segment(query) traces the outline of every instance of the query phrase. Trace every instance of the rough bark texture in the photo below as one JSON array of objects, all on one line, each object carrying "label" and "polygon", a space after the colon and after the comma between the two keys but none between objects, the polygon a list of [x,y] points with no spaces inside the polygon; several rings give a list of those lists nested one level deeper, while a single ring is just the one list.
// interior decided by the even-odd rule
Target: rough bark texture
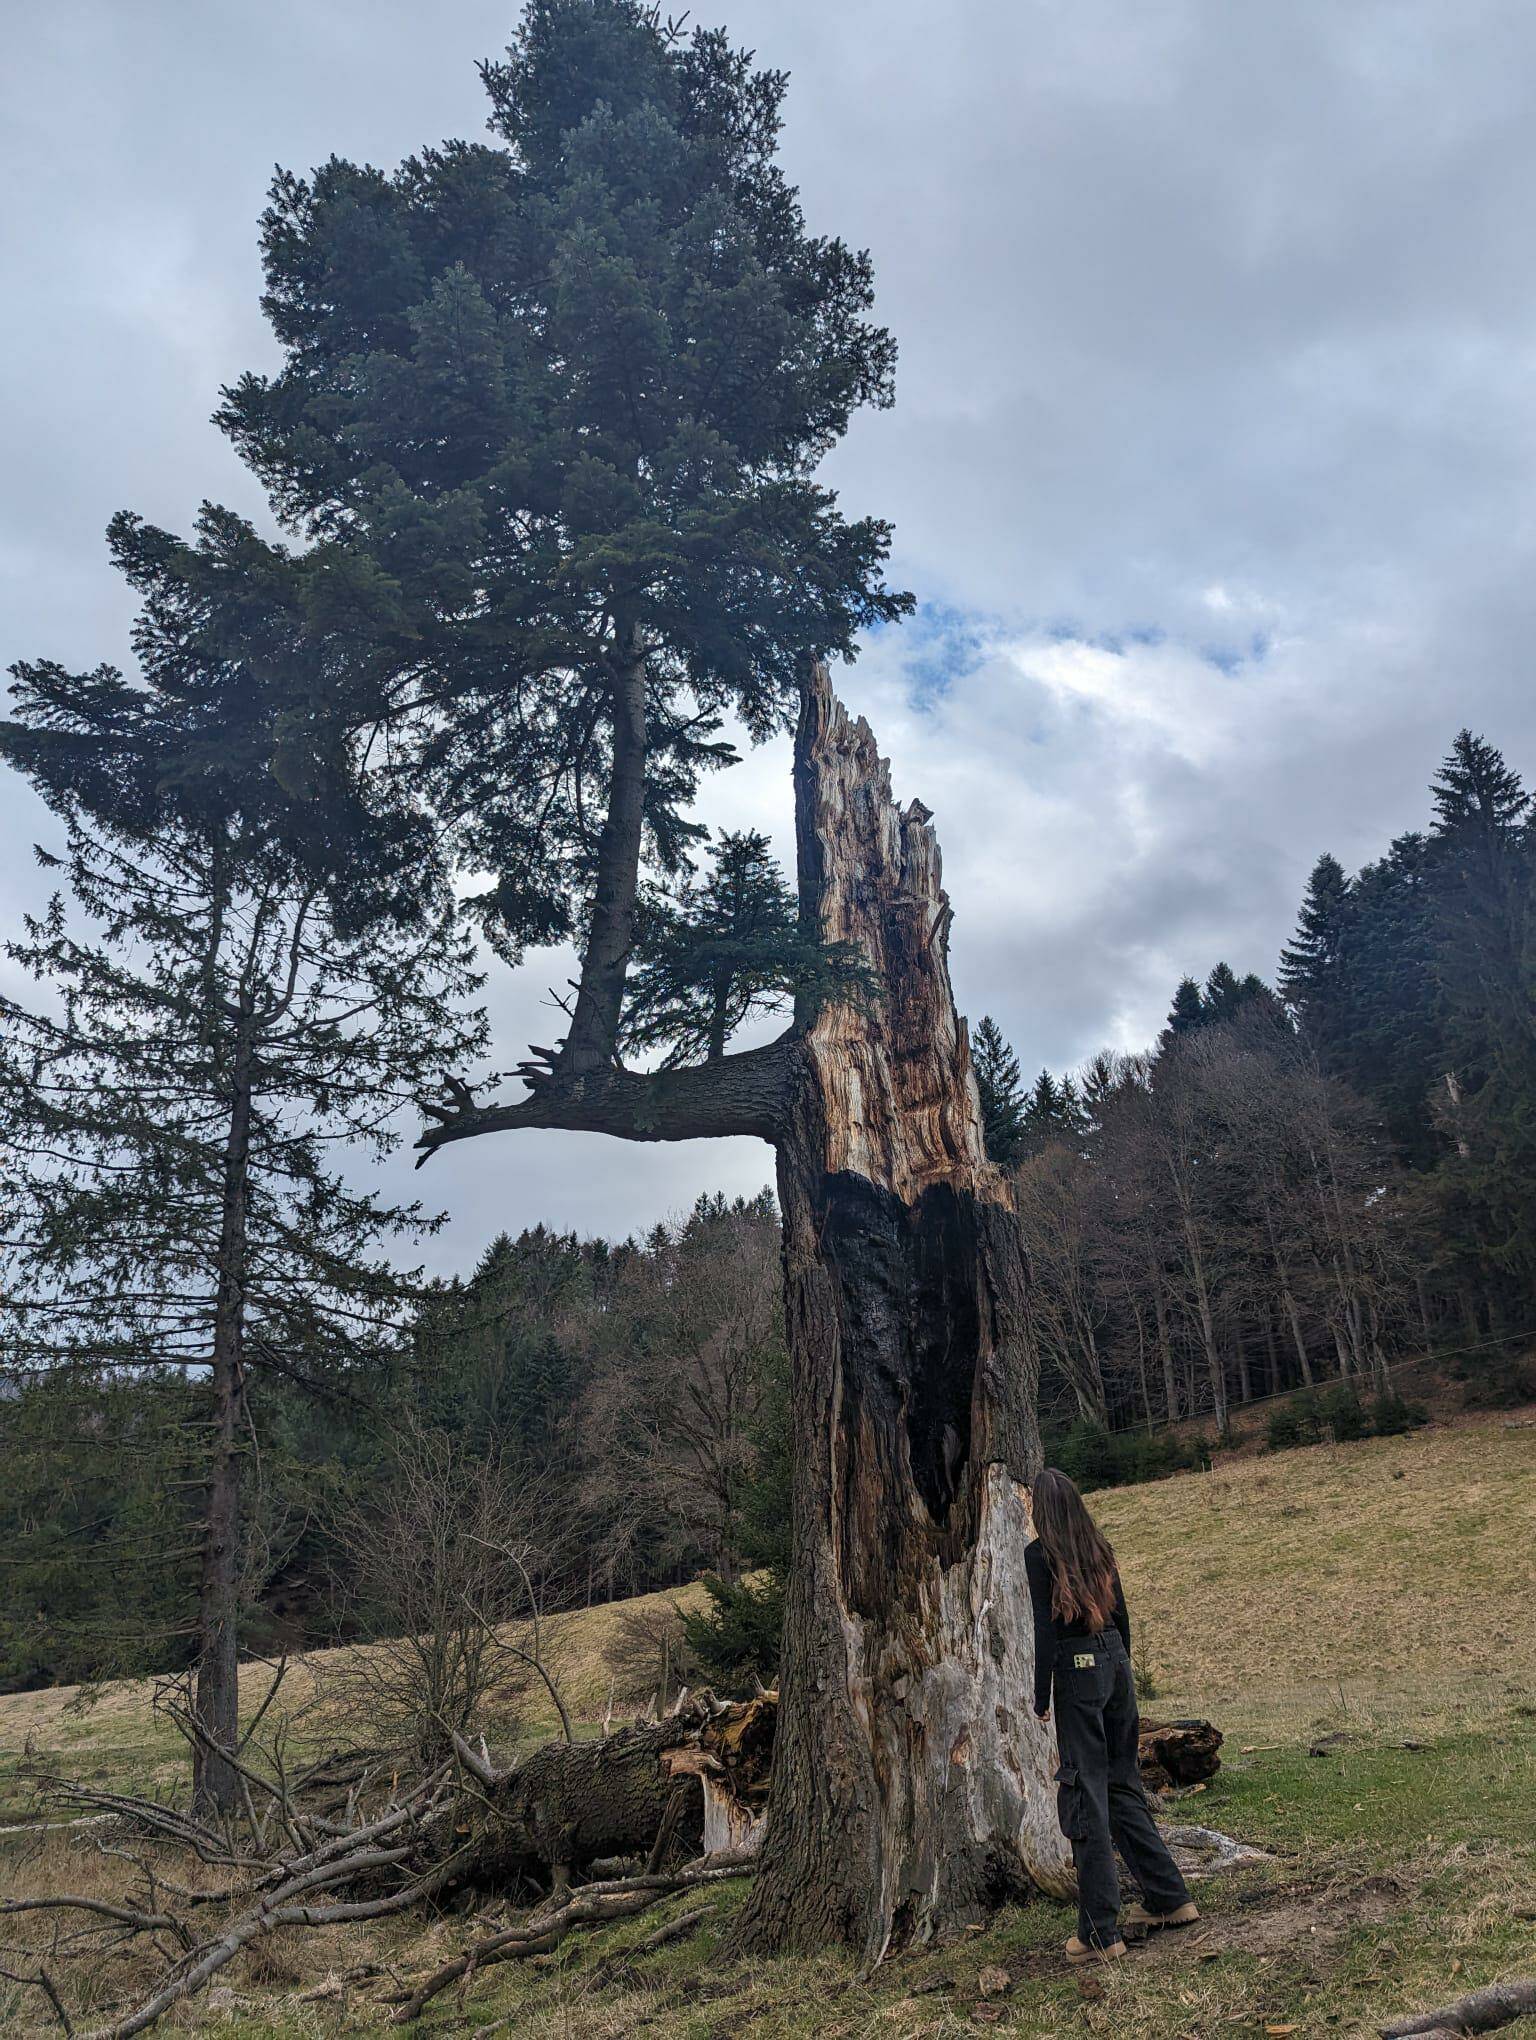
[{"label": "rough bark texture", "polygon": [[608,805],[598,846],[593,912],[571,1027],[561,1060],[567,1069],[576,1072],[601,1069],[609,1062],[623,1000],[625,970],[634,935],[646,769],[646,678],[644,646],[638,631],[629,626],[622,631],[611,689],[612,762]]},{"label": "rough bark texture", "polygon": [[[703,1835],[702,1803],[698,1793],[689,1793],[680,1811],[671,1807],[677,1782],[664,1764],[668,1752],[698,1744],[701,1715],[689,1712],[659,1722],[629,1726],[610,1737],[573,1743],[558,1741],[536,1748],[522,1762],[482,1790],[477,1835],[459,1876],[464,1883],[500,1886],[519,1873],[547,1874],[558,1884],[599,1859],[647,1854],[671,1811],[676,1840],[698,1847]],[[462,1846],[462,1832],[456,1827],[439,1838],[444,1853]]]},{"label": "rough bark texture", "polygon": [[1170,1722],[1142,1721],[1138,1756],[1144,1783],[1155,1792],[1207,1781],[1220,1767],[1219,1752],[1225,1737],[1210,1721],[1184,1719]]},{"label": "rough bark texture", "polygon": [[786,1611],[783,1690],[767,1836],[742,1931],[749,1945],[779,1949],[842,1940],[875,1962],[890,1948],[958,1928],[1030,1881],[1064,1893],[1070,1860],[1055,1819],[1053,1738],[1029,1713],[1033,1673],[1022,1483],[1039,1464],[1023,1248],[1000,1173],[986,1161],[966,1030],[955,1010],[947,969],[948,909],[930,817],[918,802],[898,811],[868,725],[851,721],[818,670],[802,707],[795,768],[802,911],[825,940],[858,943],[886,992],[880,1001],[804,1015],[798,1086],[778,1144],[794,1410],[794,1561]]},{"label": "rough bark texture", "polygon": [[240,1419],[244,1392],[242,1341],[246,1268],[249,1156],[252,1103],[253,1018],[248,1003],[241,1003],[232,1058],[230,1118],[225,1153],[213,1344],[210,1367],[212,1459],[205,1513],[199,1608],[199,1649],[194,1696],[195,1712],[205,1739],[194,1747],[193,1805],[201,1812],[233,1810],[239,1802],[235,1767],[219,1752],[235,1750],[238,1740],[238,1621],[240,1578]]}]

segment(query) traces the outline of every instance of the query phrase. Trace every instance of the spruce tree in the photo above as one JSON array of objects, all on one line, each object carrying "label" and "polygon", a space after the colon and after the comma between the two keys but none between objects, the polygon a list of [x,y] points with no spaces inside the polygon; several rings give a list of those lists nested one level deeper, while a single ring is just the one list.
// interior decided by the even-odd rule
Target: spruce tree
[{"label": "spruce tree", "polygon": [[1353,884],[1348,966],[1336,985],[1321,1053],[1324,1069],[1378,1104],[1399,1154],[1415,1168],[1432,1169],[1446,1149],[1431,1101],[1443,1084],[1446,1062],[1445,1024],[1434,939],[1435,857],[1427,837],[1413,831],[1394,840],[1384,857],[1364,867]]},{"label": "spruce tree", "polygon": [[1179,981],[1159,1047],[1166,1047],[1169,1043],[1193,1032],[1206,1024],[1208,1016],[1199,983],[1191,977],[1186,976]]},{"label": "spruce tree", "polygon": [[1341,998],[1351,901],[1350,883],[1338,860],[1326,852],[1319,857],[1310,875],[1293,939],[1281,952],[1278,987],[1281,996],[1295,1016],[1304,1036],[1315,1052],[1322,1053],[1329,1030],[1329,1011]]},{"label": "spruce tree", "polygon": [[1003,1167],[1012,1167],[1023,1154],[1025,1104],[1019,1060],[991,1016],[984,1016],[977,1026],[972,1043],[972,1062],[980,1097],[984,1135],[989,1159]]},{"label": "spruce tree", "polygon": [[1042,1069],[1028,1095],[1023,1111],[1023,1152],[1036,1153],[1055,1142],[1076,1140],[1085,1131],[1087,1122],[1077,1084],[1070,1075],[1058,1082],[1047,1069]]},{"label": "spruce tree", "polygon": [[1444,1019],[1447,1068],[1439,1108],[1453,1150],[1445,1163],[1447,1200],[1471,1215],[1488,1280],[1504,1288],[1516,1287],[1523,1301],[1536,1291],[1536,909],[1531,800],[1518,776],[1492,746],[1463,730],[1432,787],[1436,820],[1430,841],[1433,875],[1433,945]]},{"label": "spruce tree", "polygon": [[363,911],[389,858],[360,856],[344,910],[315,875],[314,819],[249,759],[277,749],[282,683],[250,658],[186,663],[174,592],[158,582],[137,636],[148,684],[129,685],[110,669],[75,677],[50,664],[16,668],[16,721],[0,728],[0,748],[25,770],[63,823],[67,853],[38,852],[68,887],[6,952],[39,986],[35,1009],[0,1000],[0,1114],[20,1155],[19,1212],[5,1255],[4,1359],[25,1378],[47,1370],[100,1380],[122,1369],[181,1368],[206,1389],[196,1688],[198,1800],[224,1808],[234,1803],[238,1635],[244,1579],[243,1468],[250,1446],[249,1379],[264,1370],[320,1384],[388,1346],[402,1325],[406,1285],[383,1248],[424,1226],[418,1206],[390,1206],[347,1182],[343,1156],[387,1152],[399,1111],[436,1080],[445,1059],[479,1051],[481,1022],[455,1005],[475,984],[445,896],[428,912],[418,872],[409,918]]}]

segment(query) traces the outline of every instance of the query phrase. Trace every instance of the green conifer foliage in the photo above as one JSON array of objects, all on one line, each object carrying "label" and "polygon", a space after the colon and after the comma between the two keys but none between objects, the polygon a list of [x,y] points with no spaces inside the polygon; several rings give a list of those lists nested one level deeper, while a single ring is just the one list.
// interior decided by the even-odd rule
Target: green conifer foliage
[{"label": "green conifer foliage", "polygon": [[264,221],[265,306],[284,356],[275,375],[247,375],[227,391],[220,421],[288,524],[313,542],[298,569],[310,626],[347,650],[347,683],[333,697],[341,721],[388,735],[379,751],[433,798],[467,867],[498,874],[476,906],[504,952],[577,935],[584,968],[563,1063],[583,1069],[612,1060],[634,934],[641,853],[675,876],[699,832],[684,814],[701,772],[729,760],[719,718],[732,709],[755,738],[784,726],[807,658],[852,652],[861,626],[905,613],[910,599],[885,587],[886,525],[844,518],[812,471],[860,405],[890,402],[895,346],[870,319],[871,265],[840,241],[811,234],[775,156],[785,82],[714,32],[675,33],[636,0],[533,0],[505,60],[483,66],[495,141],[424,150],[391,174],[333,159],[308,179],[281,172]]},{"label": "green conifer foliage", "polygon": [[984,1016],[977,1026],[972,1044],[972,1060],[980,1097],[985,1144],[988,1158],[1002,1167],[1010,1167],[1019,1160],[1024,1150],[1025,1101],[1019,1060],[991,1016]]},{"label": "green conifer foliage", "polygon": [[711,850],[711,867],[702,880],[690,873],[669,887],[654,886],[643,900],[622,1033],[625,1044],[644,1049],[666,1047],[663,1068],[722,1058],[732,1035],[751,1018],[787,1009],[791,1001],[814,1005],[827,998],[868,996],[868,973],[848,946],[805,941],[799,933],[797,900],[759,831],[721,832]]},{"label": "green conifer foliage", "polygon": [[1328,1030],[1329,1007],[1340,995],[1350,917],[1350,888],[1346,874],[1336,858],[1325,852],[1318,858],[1309,878],[1294,937],[1281,953],[1278,987],[1281,996],[1295,1015],[1308,1044],[1319,1050]]}]

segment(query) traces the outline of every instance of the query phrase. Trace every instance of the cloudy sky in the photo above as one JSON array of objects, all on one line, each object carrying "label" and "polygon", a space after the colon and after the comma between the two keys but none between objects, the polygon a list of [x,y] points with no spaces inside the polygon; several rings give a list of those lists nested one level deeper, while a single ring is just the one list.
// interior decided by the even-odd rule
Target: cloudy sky
[{"label": "cloudy sky", "polygon": [[[901,357],[896,411],[863,419],[828,468],[849,509],[895,520],[897,574],[923,604],[915,623],[879,638],[840,683],[890,751],[897,788],[935,809],[956,916],[951,958],[963,1010],[994,1013],[1032,1071],[1149,1038],[1179,976],[1227,960],[1269,974],[1318,850],[1356,865],[1425,816],[1427,777],[1459,725],[1472,723],[1535,773],[1536,275],[1529,222],[1536,185],[1536,10],[1520,0],[1002,0],[739,0],[702,10],[793,77],[784,152],[814,224],[870,247]],[[273,162],[305,170],[333,152],[389,166],[422,143],[482,131],[476,60],[505,44],[512,9],[483,0],[53,0],[12,15],[0,99],[5,373],[0,394],[0,659],[125,660],[130,608],[105,563],[102,528],[120,506],[185,530],[204,496],[258,512],[260,499],[207,419],[222,381],[274,359],[259,313],[255,224]],[[753,1189],[769,1176],[769,1152],[753,1142],[648,1149],[585,1136],[516,1134],[447,1150],[418,1183],[454,1216],[434,1258],[462,1266],[497,1227],[542,1219],[616,1235],[683,1207],[701,1188]],[[788,849],[787,757],[772,747],[710,787],[710,815],[767,826]],[[29,848],[52,824],[17,781],[0,798],[0,909],[8,923],[40,891]],[[550,1038],[543,991],[567,966],[546,956],[493,988],[501,1047]]]}]

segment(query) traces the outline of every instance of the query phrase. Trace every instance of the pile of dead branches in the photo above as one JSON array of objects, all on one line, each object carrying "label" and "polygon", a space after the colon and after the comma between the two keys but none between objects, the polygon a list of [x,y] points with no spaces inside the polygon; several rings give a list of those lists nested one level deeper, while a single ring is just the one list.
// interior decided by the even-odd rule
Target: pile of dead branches
[{"label": "pile of dead branches", "polygon": [[[67,2007],[66,1970],[72,1957],[118,1951],[141,1940],[160,1962],[148,1992],[88,2035],[88,2040],[128,2040],[210,1984],[242,1951],[279,1930],[379,1920],[479,1890],[523,1901],[523,1916],[480,1940],[432,1975],[397,1991],[395,2019],[407,2022],[438,1992],[487,1966],[554,1949],[570,1932],[638,1914],[671,1894],[719,1881],[750,1866],[745,1850],[697,1856],[703,1825],[699,1784],[671,1774],[661,1760],[698,1740],[733,1711],[727,1703],[684,1695],[665,1721],[637,1723],[596,1741],[549,1743],[505,1768],[455,1734],[451,1759],[408,1780],[388,1758],[340,1751],[294,1770],[276,1738],[257,1759],[248,1743],[224,1754],[235,1768],[242,1804],[239,1818],[208,1818],[163,1802],[49,1775],[35,1778],[42,1813],[75,1818],[88,1845],[131,1868],[128,1887],[110,1897],[71,1891],[3,1901],[0,1916],[25,1938],[6,1947],[3,1975],[38,1990],[67,2035],[76,2031]],[[206,1736],[192,1709],[172,1699],[164,1710],[194,1745]],[[217,1873],[204,1885],[170,1873],[168,1859]],[[39,1948],[25,1930],[47,1922],[47,1941]]]},{"label": "pile of dead branches", "polygon": [[[734,1703],[685,1692],[665,1719],[640,1721],[595,1739],[552,1741],[505,1765],[449,1728],[444,1761],[408,1776],[399,1755],[340,1749],[299,1767],[288,1756],[289,1722],[258,1744],[253,1738],[283,1677],[283,1667],[241,1746],[220,1750],[238,1781],[239,1814],[217,1817],[63,1778],[35,1778],[44,1815],[74,1819],[82,1844],[130,1867],[109,1895],[74,1890],[0,1902],[2,1921],[23,1935],[0,1954],[0,1974],[36,1989],[66,2033],[72,2035],[67,1969],[72,1957],[147,1949],[157,1965],[152,1983],[87,2040],[127,2040],[209,1985],[240,1953],[279,1930],[359,1923],[486,1898],[513,1908],[427,1977],[393,1979],[390,2018],[407,2023],[437,1994],[495,1964],[550,1952],[571,1933],[637,1915],[674,1893],[696,1890],[748,1869],[763,1831],[778,1695]],[[1154,1728],[1142,1760],[1149,1779],[1183,1767],[1214,1768],[1220,1735],[1204,1722]],[[1202,1867],[1243,1859],[1245,1851],[1206,1830],[1174,1829],[1169,1838]],[[190,1745],[206,1746],[206,1733],[184,1693],[167,1688],[158,1703]]]}]

